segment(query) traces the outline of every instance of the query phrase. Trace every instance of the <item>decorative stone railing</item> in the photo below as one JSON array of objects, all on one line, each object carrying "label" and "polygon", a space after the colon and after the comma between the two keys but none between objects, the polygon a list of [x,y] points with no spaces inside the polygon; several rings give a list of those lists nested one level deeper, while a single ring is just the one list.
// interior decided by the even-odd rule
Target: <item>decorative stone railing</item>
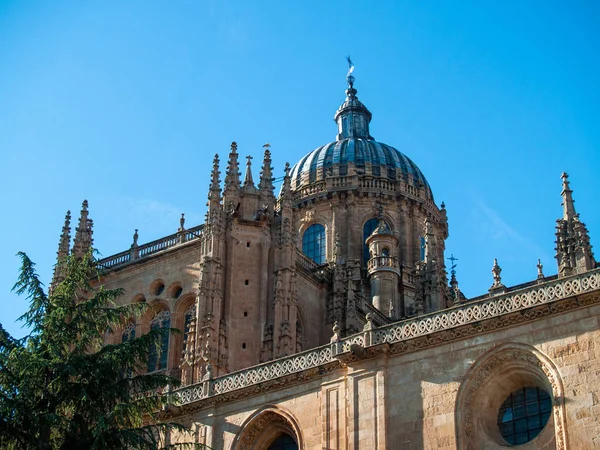
[{"label": "decorative stone railing", "polygon": [[183,405],[209,397],[241,389],[334,362],[343,354],[351,352],[354,344],[363,348],[385,344],[392,344],[501,316],[600,289],[600,270],[596,269],[582,274],[549,282],[476,301],[467,303],[437,312],[405,320],[378,328],[365,327],[365,331],[339,340],[334,337],[332,343],[293,355],[255,366],[196,384],[184,387],[174,391]]},{"label": "decorative stone railing", "polygon": [[369,274],[377,270],[391,270],[399,274],[399,262],[397,257],[385,256],[375,256],[368,261],[367,266]]},{"label": "decorative stone railing", "polygon": [[97,267],[101,270],[109,270],[129,263],[135,260],[143,258],[197,238],[201,235],[204,225],[199,225],[192,228],[184,230],[162,238],[139,246],[133,245],[131,249],[102,259],[97,262]]},{"label": "decorative stone railing", "polygon": [[296,251],[296,264],[311,272],[313,272],[317,270],[320,266],[318,264],[308,257],[301,252],[300,251]]}]

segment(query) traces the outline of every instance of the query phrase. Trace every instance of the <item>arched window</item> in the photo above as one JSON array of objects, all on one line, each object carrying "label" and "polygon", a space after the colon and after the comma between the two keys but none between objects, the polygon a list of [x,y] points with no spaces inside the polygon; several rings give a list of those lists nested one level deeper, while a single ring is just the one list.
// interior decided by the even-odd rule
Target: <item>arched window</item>
[{"label": "arched window", "polygon": [[284,433],[277,438],[273,442],[268,448],[268,450],[298,450],[298,445],[290,435]]},{"label": "arched window", "polygon": [[122,333],[122,337],[121,342],[123,343],[134,340],[135,339],[135,335],[136,325],[134,322],[130,322],[124,329]]},{"label": "arched window", "polygon": [[303,253],[315,262],[320,265],[325,263],[326,255],[326,246],[325,229],[323,225],[319,224],[312,224],[304,233],[302,239],[302,249]]},{"label": "arched window", "polygon": [[[151,372],[166,369],[168,357],[169,332],[164,332],[162,336],[158,347],[153,345],[151,347],[148,363],[148,372]],[[170,312],[167,310],[162,310],[154,317],[150,324],[150,329],[170,328]]]},{"label": "arched window", "polygon": [[423,236],[421,236],[419,241],[420,243],[420,259],[422,262],[425,258],[425,247],[426,249],[425,241],[425,237]]},{"label": "arched window", "polygon": [[376,218],[371,218],[364,224],[363,229],[363,263],[365,266],[370,258],[369,249],[366,243],[366,239],[370,236],[377,227],[379,220]]}]

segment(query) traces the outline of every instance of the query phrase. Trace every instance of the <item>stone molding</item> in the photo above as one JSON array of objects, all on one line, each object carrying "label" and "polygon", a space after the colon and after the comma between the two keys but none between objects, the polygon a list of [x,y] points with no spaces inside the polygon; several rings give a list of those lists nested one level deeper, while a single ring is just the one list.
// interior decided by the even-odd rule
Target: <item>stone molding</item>
[{"label": "stone molding", "polygon": [[566,422],[566,416],[564,404],[564,387],[558,370],[549,358],[533,347],[525,344],[515,343],[507,343],[499,345],[483,355],[471,365],[458,392],[456,405],[456,427],[457,449],[474,450],[478,449],[477,436],[481,431],[477,425],[477,418],[483,415],[483,411],[476,411],[475,404],[479,398],[486,397],[485,386],[505,367],[509,367],[515,370],[528,370],[544,379],[552,390],[553,406],[553,420],[555,433],[556,450],[563,450],[567,449]]},{"label": "stone molding", "polygon": [[245,420],[235,438],[231,448],[234,450],[260,450],[267,447],[275,439],[282,433],[287,433],[295,440],[299,448],[303,448],[301,430],[293,416],[288,412],[276,406],[268,406],[258,411]]},{"label": "stone molding", "polygon": [[[213,404],[236,399],[280,388],[292,382],[301,382],[318,377],[345,364],[384,353],[399,354],[418,350],[454,340],[507,327],[594,304],[600,301],[600,287],[600,270],[596,269],[582,274],[467,303],[437,312],[417,317],[359,333],[329,344],[232,373],[197,384],[184,387],[175,391],[186,410],[197,410],[208,404]],[[366,349],[359,357],[352,352],[357,346]]]}]

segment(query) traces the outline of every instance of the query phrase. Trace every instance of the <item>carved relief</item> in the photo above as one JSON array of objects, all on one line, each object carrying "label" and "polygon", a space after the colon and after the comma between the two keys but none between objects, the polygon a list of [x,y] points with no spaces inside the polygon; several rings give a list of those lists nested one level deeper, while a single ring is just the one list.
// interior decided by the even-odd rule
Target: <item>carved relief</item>
[{"label": "carved relief", "polygon": [[[457,449],[476,450],[483,435],[495,440],[485,428],[495,427],[496,410],[486,411],[482,409],[498,406],[489,401],[490,392],[487,388],[492,382],[497,386],[502,384],[510,386],[510,377],[519,379],[513,383],[520,388],[522,383],[534,385],[541,382],[550,388],[553,401],[553,415],[554,437],[557,450],[564,450],[566,445],[564,398],[564,391],[558,370],[548,358],[533,347],[522,344],[511,343],[502,345],[492,350],[491,354],[486,355],[475,362],[467,374],[458,394],[456,417]],[[493,424],[487,424],[486,416],[492,416]],[[502,383],[496,382],[495,378],[502,379]]]},{"label": "carved relief", "polygon": [[250,417],[242,427],[242,431],[236,437],[232,446],[233,450],[260,450],[267,449],[270,444],[283,433],[290,435],[296,442],[299,448],[302,448],[300,431],[294,419],[287,413],[275,407],[271,407],[263,410]]}]

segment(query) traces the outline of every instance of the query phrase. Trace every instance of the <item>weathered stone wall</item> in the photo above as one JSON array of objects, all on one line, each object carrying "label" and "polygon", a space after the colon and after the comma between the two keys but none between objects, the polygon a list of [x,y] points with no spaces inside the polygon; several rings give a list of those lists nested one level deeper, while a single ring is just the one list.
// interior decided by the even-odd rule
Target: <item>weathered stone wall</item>
[{"label": "weathered stone wall", "polygon": [[[197,424],[207,443],[214,448],[243,448],[241,441],[259,443],[256,449],[269,447],[259,439],[267,434],[272,420],[260,422],[261,411],[283,416],[281,430],[299,430],[297,437],[303,449],[454,449],[458,448],[493,449],[504,448],[496,426],[499,405],[512,390],[533,384],[546,388],[555,396],[554,413],[546,427],[536,439],[520,447],[524,449],[594,449],[600,444],[600,401],[600,356],[595,345],[600,337],[600,304],[584,308],[407,353],[394,354],[393,350],[370,359],[358,360],[309,380],[254,395],[247,392],[220,404],[216,397],[214,405],[182,417],[182,421]],[[467,413],[471,407],[476,408],[470,417]],[[464,432],[471,427],[470,438]]]}]

